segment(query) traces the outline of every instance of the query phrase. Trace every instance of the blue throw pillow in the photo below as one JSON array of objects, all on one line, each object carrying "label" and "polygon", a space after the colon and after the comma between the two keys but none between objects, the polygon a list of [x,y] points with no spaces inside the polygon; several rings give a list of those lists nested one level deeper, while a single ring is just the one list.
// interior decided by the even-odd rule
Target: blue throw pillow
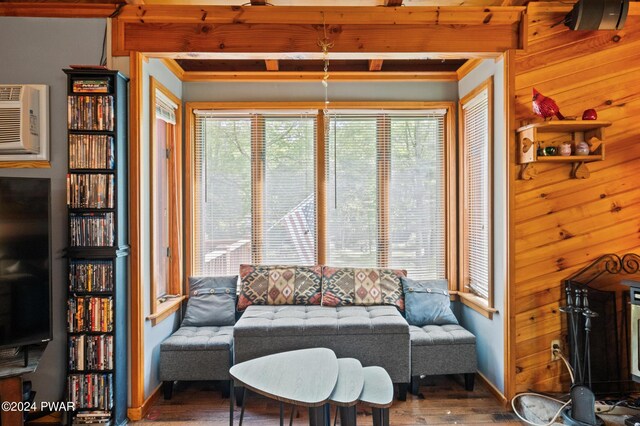
[{"label": "blue throw pillow", "polygon": [[235,315],[236,293],[238,276],[219,276],[215,277],[189,277],[189,289],[190,293],[184,318],[182,322],[182,326],[229,326],[235,324]]},{"label": "blue throw pillow", "polygon": [[459,324],[450,307],[450,301],[447,280],[425,280],[417,281],[405,277],[401,277],[405,300],[405,309],[406,319],[409,324],[417,326],[455,324]]}]

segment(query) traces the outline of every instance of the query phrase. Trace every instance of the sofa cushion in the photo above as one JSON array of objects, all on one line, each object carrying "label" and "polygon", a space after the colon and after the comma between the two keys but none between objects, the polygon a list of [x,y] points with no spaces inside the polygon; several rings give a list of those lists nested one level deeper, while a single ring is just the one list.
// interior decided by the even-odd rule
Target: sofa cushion
[{"label": "sofa cushion", "polygon": [[249,306],[233,329],[235,337],[258,336],[262,337],[277,336],[341,335],[349,334],[356,335],[368,334],[366,335],[404,333],[408,333],[408,325],[397,309],[391,306],[348,306],[335,308],[318,306]]},{"label": "sofa cushion", "polygon": [[411,376],[471,373],[477,370],[476,347],[476,340],[473,334],[458,325],[429,325],[422,327],[410,326],[411,356]]},{"label": "sofa cushion", "polygon": [[448,281],[443,279],[437,280],[413,280],[405,277],[401,277],[405,298],[405,316],[409,324],[419,326],[432,325],[459,324],[450,307],[450,301],[448,289]]},{"label": "sofa cushion", "polygon": [[161,351],[229,351],[232,346],[233,334],[233,326],[215,327],[193,327],[183,326],[166,339],[161,344]]},{"label": "sofa cushion", "polygon": [[406,276],[406,271],[381,268],[341,268],[322,266],[322,305],[327,306],[341,306],[360,305],[364,306],[375,305],[395,305],[400,311],[404,311],[404,302],[402,288],[400,281],[400,276]]},{"label": "sofa cushion", "polygon": [[189,277],[189,297],[184,318],[182,322],[182,326],[226,326],[235,324],[235,314],[236,294],[238,275],[225,277],[224,276],[212,277]]},{"label": "sofa cushion", "polygon": [[311,305],[320,303],[321,295],[321,266],[251,265],[240,265],[241,290],[238,299],[237,310],[242,311],[251,305],[281,305],[288,304]]},{"label": "sofa cushion", "polygon": [[465,344],[475,344],[476,340],[475,336],[461,326],[456,324],[451,324],[447,325],[428,325],[421,327],[411,325],[409,328],[412,348],[414,346],[454,345]]},{"label": "sofa cushion", "polygon": [[159,378],[163,381],[186,380],[229,380],[229,369],[232,364],[233,342],[233,326],[224,327],[181,327],[160,345],[159,368]]}]

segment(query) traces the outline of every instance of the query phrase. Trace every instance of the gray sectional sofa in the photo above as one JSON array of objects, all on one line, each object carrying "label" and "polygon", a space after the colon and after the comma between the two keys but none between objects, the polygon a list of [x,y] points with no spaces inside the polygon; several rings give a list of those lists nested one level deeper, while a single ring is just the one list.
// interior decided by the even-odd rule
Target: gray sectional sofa
[{"label": "gray sectional sofa", "polygon": [[[160,357],[160,378],[164,383],[165,398],[170,398],[173,381],[181,380],[229,380],[228,369],[232,364],[279,352],[315,347],[326,347],[332,349],[338,357],[351,357],[360,360],[363,366],[377,365],[384,368],[398,388],[398,399],[404,400],[410,382],[412,392],[417,394],[420,376],[443,374],[465,374],[466,389],[472,390],[476,367],[475,336],[457,324],[426,324],[410,325],[403,315],[405,298],[400,279],[405,271],[344,268],[304,267],[248,265],[240,274],[242,282],[237,306],[243,309],[242,315],[233,326],[182,327],[162,343]],[[448,291],[434,288],[433,292],[446,296],[446,310],[448,310]],[[224,293],[218,289],[212,289],[207,292],[208,297],[215,293]],[[412,308],[431,309],[432,304]],[[422,293],[433,293],[429,287]],[[412,298],[406,301],[415,300],[412,286]],[[314,366],[309,366],[311,375]]]}]

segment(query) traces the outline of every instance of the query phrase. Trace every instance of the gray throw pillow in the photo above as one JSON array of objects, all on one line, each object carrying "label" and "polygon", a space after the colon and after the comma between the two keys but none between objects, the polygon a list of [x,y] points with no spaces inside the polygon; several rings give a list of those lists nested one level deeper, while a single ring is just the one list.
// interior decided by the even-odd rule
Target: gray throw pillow
[{"label": "gray throw pillow", "polygon": [[215,277],[189,277],[189,288],[190,292],[185,315],[181,326],[229,326],[235,324],[236,287],[237,289],[238,276],[219,276]]},{"label": "gray throw pillow", "polygon": [[423,280],[417,281],[404,277],[400,277],[402,283],[405,299],[405,314],[407,322],[411,325],[419,326],[432,325],[459,324],[450,307],[450,301],[447,280]]}]

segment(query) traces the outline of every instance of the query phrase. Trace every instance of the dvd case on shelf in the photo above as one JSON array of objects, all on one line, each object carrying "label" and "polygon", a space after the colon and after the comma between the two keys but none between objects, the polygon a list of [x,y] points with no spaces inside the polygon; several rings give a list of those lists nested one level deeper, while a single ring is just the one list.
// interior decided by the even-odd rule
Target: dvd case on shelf
[{"label": "dvd case on shelf", "polygon": [[113,260],[80,260],[72,259],[69,265],[69,292],[111,292],[113,289],[114,275]]}]

